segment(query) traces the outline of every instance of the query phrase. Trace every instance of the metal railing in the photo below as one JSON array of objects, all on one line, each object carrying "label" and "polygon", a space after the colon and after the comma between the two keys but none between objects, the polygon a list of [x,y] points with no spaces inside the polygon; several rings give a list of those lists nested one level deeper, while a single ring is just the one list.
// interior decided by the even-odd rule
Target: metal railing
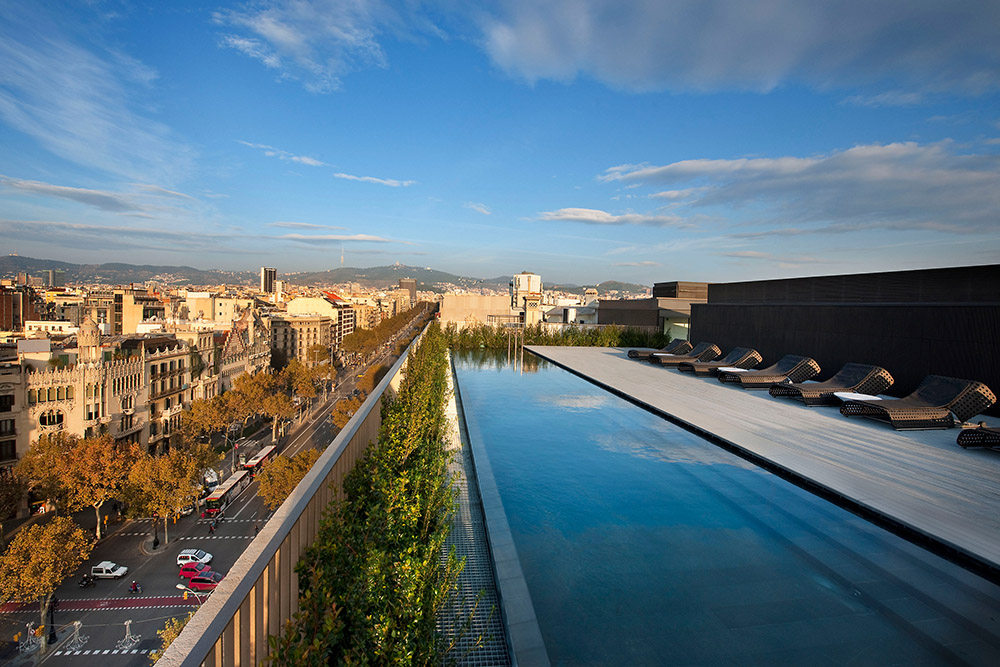
[{"label": "metal railing", "polygon": [[286,623],[298,609],[298,577],[294,569],[304,551],[316,538],[324,510],[333,499],[341,497],[343,481],[370,443],[376,441],[381,421],[381,399],[384,394],[395,395],[411,348],[423,337],[423,331],[396,362],[294,490],[243,553],[214,592],[191,619],[157,663],[165,667],[178,666],[193,667],[199,665],[231,667],[261,664],[268,654],[268,635],[280,635]]}]

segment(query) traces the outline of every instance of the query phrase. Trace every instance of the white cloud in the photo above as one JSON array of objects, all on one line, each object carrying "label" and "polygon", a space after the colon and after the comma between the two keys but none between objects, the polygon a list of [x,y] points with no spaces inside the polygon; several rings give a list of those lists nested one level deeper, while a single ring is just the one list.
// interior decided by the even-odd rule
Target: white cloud
[{"label": "white cloud", "polygon": [[302,242],[360,242],[391,243],[392,240],[377,236],[364,234],[353,234],[307,235],[294,233],[290,233],[273,237],[273,238],[283,240],[290,240]]},{"label": "white cloud", "polygon": [[136,183],[132,186],[146,193],[159,196],[177,198],[181,199],[197,201],[196,198],[181,192],[171,190],[158,186],[149,184]]},{"label": "white cloud", "polygon": [[484,215],[491,215],[491,211],[486,205],[482,203],[472,202],[465,202],[464,207],[469,209],[480,213]]},{"label": "white cloud", "polygon": [[996,211],[1000,209],[1000,156],[994,154],[960,153],[951,141],[931,144],[904,143],[862,145],[820,156],[797,157],[684,160],[660,166],[624,165],[607,169],[602,179],[654,186],[687,186],[700,188],[699,194],[671,212],[683,217],[697,210],[753,211],[755,228],[735,234],[741,237],[788,235],[824,232],[880,229],[975,233],[996,229]]},{"label": "white cloud", "polygon": [[539,220],[550,221],[567,221],[598,225],[643,225],[663,227],[668,226],[686,226],[690,225],[684,219],[676,216],[650,215],[645,215],[630,213],[618,215],[614,215],[602,210],[582,208],[564,208],[555,211],[541,212],[538,217]]},{"label": "white cloud", "polygon": [[118,213],[141,210],[139,206],[119,194],[105,191],[55,185],[42,182],[12,178],[0,174],[0,184],[12,189],[19,191],[42,196],[59,198],[96,207],[101,210]]},{"label": "white cloud", "polygon": [[370,183],[383,185],[391,187],[407,187],[416,184],[416,180],[403,180],[403,181],[392,179],[381,178],[369,176],[358,176],[340,172],[332,174],[335,178],[360,182]]},{"label": "white cloud", "polygon": [[263,151],[266,156],[271,157],[276,157],[282,160],[289,161],[310,166],[317,167],[326,166],[325,163],[317,159],[307,156],[296,155],[287,151],[263,144],[259,144],[242,140],[237,140],[240,144]]},{"label": "white cloud", "polygon": [[802,83],[823,89],[850,85],[871,88],[876,95],[887,88],[904,92],[941,90],[974,93],[1000,88],[1000,3],[975,0],[933,0],[905,3],[882,0],[860,3],[843,0],[772,0],[762,3],[728,0],[501,0],[493,10],[478,14],[486,51],[498,66],[531,82],[540,79],[569,80],[584,74],[618,87],[633,89],[712,90],[732,89],[768,91],[784,83]]},{"label": "white cloud", "polygon": [[649,260],[644,261],[626,262],[621,262],[613,264],[613,266],[622,267],[654,267],[661,266],[661,263]]},{"label": "white cloud", "polygon": [[796,268],[809,265],[831,263],[827,260],[811,256],[785,256],[775,255],[771,253],[756,251],[733,251],[731,252],[719,253],[723,256],[741,260],[745,260],[760,261],[768,263],[780,268]]},{"label": "white cloud", "polygon": [[924,94],[917,92],[893,91],[888,91],[883,93],[873,94],[861,94],[848,97],[844,100],[845,104],[875,108],[886,107],[897,107],[916,106],[922,104],[926,98]]},{"label": "white cloud", "polygon": [[664,199],[672,201],[675,201],[687,199],[701,192],[706,188],[686,188],[686,189],[662,191],[649,195],[650,198]]},{"label": "white cloud", "polygon": [[288,222],[280,221],[278,222],[269,223],[269,226],[282,228],[301,229],[338,229],[342,230],[346,228],[341,226],[325,225],[311,223],[295,222]]},{"label": "white cloud", "polygon": [[176,182],[192,173],[193,151],[175,138],[166,126],[150,119],[142,110],[150,104],[147,98],[156,74],[147,67],[122,54],[108,51],[99,52],[82,45],[92,34],[77,39],[71,32],[81,28],[54,12],[47,12],[45,3],[1,3],[0,8],[0,118],[11,127],[31,137],[51,153],[75,163],[132,179],[169,183]]},{"label": "white cloud", "polygon": [[247,55],[279,73],[280,78],[300,81],[307,90],[318,93],[326,93],[340,88],[342,77],[360,69],[386,66],[386,56],[378,40],[387,35],[406,38],[424,34],[441,34],[427,12],[423,12],[420,3],[391,3],[381,0],[278,0],[273,2],[252,4],[240,9],[219,11],[214,14],[214,21],[227,31],[221,38],[221,45]]}]

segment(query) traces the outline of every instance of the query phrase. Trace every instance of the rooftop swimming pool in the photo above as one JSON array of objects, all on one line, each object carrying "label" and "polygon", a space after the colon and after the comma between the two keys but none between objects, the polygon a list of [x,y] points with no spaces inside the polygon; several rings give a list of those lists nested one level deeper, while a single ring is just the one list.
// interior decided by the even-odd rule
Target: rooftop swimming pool
[{"label": "rooftop swimming pool", "polygon": [[1000,588],[669,423],[545,361],[525,354],[524,372],[489,354],[456,354],[453,359],[469,435],[480,442],[489,459],[549,657],[554,664],[855,664],[996,664],[1000,656]]}]

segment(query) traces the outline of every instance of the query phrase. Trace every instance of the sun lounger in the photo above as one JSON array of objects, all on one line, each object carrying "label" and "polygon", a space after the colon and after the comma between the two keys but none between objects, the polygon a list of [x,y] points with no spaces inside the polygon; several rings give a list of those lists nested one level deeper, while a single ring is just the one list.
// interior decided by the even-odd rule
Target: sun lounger
[{"label": "sun lounger", "polygon": [[721,351],[719,347],[710,343],[700,343],[687,353],[683,355],[674,355],[656,352],[650,356],[649,361],[654,364],[669,366],[675,366],[680,363],[687,361],[710,361],[717,358],[721,355]]},{"label": "sun lounger", "polygon": [[958,434],[957,443],[964,448],[1000,448],[1000,428],[986,426],[983,424],[976,428],[970,429],[964,429]]},{"label": "sun lounger", "polygon": [[979,382],[934,375],[928,375],[914,392],[905,398],[877,400],[847,400],[839,409],[844,416],[863,416],[888,423],[898,430],[949,428],[967,420],[991,406],[997,399],[985,384]]},{"label": "sun lounger", "polygon": [[691,361],[683,362],[677,365],[678,370],[684,372],[692,372],[698,375],[715,375],[722,367],[728,367],[736,369],[751,369],[762,361],[762,357],[757,351],[750,348],[735,348],[721,360],[714,361],[696,362]]},{"label": "sun lounger", "polygon": [[818,374],[820,370],[819,364],[812,358],[794,355],[786,355],[774,365],[760,370],[749,370],[720,368],[717,373],[718,379],[725,383],[739,383],[743,388],[752,389],[768,389],[773,383],[790,382],[801,382]]},{"label": "sun lounger", "polygon": [[823,382],[789,383],[772,384],[769,391],[772,396],[789,396],[802,401],[808,406],[838,406],[841,402],[834,396],[834,392],[843,391],[874,395],[884,392],[894,382],[891,374],[881,367],[855,363],[847,363],[835,376]]},{"label": "sun lounger", "polygon": [[675,339],[666,346],[659,350],[651,348],[638,348],[628,350],[627,356],[634,359],[649,360],[650,355],[657,352],[662,353],[679,355],[683,355],[691,351],[693,347],[687,340],[679,339]]}]

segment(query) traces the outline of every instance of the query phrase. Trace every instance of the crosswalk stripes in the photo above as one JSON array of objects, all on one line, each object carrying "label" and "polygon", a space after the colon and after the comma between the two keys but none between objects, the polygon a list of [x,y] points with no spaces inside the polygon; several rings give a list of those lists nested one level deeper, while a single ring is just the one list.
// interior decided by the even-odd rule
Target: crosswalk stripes
[{"label": "crosswalk stripes", "polygon": [[145,649],[98,649],[78,650],[74,651],[70,650],[57,650],[52,654],[56,656],[99,655],[124,655],[147,654],[152,650],[147,648]]},{"label": "crosswalk stripes", "polygon": [[203,540],[226,539],[253,539],[254,536],[250,535],[204,535],[202,536],[182,536],[175,539],[180,540]]}]

